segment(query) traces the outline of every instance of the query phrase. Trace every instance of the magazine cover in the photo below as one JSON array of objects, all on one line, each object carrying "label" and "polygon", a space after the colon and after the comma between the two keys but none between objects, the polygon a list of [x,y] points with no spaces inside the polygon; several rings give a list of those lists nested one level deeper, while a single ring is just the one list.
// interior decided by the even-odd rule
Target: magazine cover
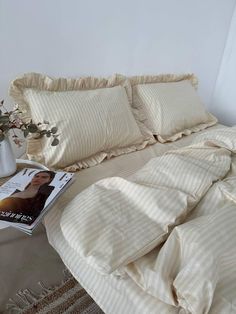
[{"label": "magazine cover", "polygon": [[30,168],[25,168],[0,187],[0,221],[8,222],[11,225],[16,224],[20,228],[31,226],[43,213],[49,206],[61,193],[71,180],[74,175],[71,173],[50,171]]}]

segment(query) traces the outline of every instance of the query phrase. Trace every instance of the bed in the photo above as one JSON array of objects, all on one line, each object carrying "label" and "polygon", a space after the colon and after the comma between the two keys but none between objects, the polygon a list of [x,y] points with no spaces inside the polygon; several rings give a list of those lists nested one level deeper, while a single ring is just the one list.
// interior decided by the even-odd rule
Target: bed
[{"label": "bed", "polygon": [[[236,234],[234,228],[236,221],[235,211],[236,129],[220,125],[215,118],[200,107],[193,91],[186,82],[196,85],[196,78],[191,75],[180,76],[167,75],[151,77],[134,77],[127,80],[119,76],[114,79],[102,80],[89,79],[90,89],[113,87],[120,84],[126,89],[128,102],[133,103],[132,112],[141,131],[142,141],[139,141],[139,134],[130,120],[123,125],[123,129],[115,126],[117,118],[106,126],[104,136],[108,135],[116,144],[114,149],[109,146],[112,142],[106,141],[107,148],[102,151],[93,151],[87,159],[80,157],[78,161],[72,160],[70,156],[85,153],[76,151],[75,142],[69,153],[69,162],[65,162],[65,157],[52,151],[41,152],[48,145],[33,137],[28,145],[28,156],[52,167],[65,168],[69,171],[83,169],[75,174],[76,181],[47,215],[44,220],[49,242],[59,254],[67,267],[105,313],[236,313],[236,275],[235,271],[236,255],[235,246]],[[67,80],[53,80],[37,75],[29,75],[13,82],[11,93],[22,107],[34,102],[30,113],[34,119],[42,118],[37,107],[44,103],[49,104],[48,93],[59,87],[59,91],[72,90]],[[144,103],[158,97],[158,110],[150,106],[144,108]],[[85,86],[87,81],[73,82],[73,88],[79,90]],[[106,117],[115,111],[115,107],[108,112],[102,107]],[[169,89],[169,82],[183,82],[173,86]],[[181,116],[189,110],[188,121]],[[113,96],[109,94],[104,96],[110,103]],[[183,125],[175,126],[176,116]],[[184,107],[176,112],[172,114],[177,105]],[[35,86],[41,86],[35,96]],[[44,88],[47,92],[37,98]],[[53,92],[49,97],[58,97]],[[164,110],[159,110],[164,101]],[[133,118],[125,112],[127,119]],[[23,84],[27,91],[22,93]],[[118,104],[116,94],[114,104]],[[121,139],[126,142],[120,146]],[[188,108],[190,102],[194,107]],[[121,93],[117,88],[114,92]],[[86,144],[80,142],[81,147]],[[63,153],[67,149],[62,147]],[[121,117],[122,112],[117,113]],[[58,99],[54,103],[58,104]]]}]

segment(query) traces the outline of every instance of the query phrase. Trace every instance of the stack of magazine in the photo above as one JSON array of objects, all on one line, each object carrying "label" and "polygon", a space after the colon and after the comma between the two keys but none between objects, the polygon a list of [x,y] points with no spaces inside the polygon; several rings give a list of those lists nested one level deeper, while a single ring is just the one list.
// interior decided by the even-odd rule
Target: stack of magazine
[{"label": "stack of magazine", "polygon": [[55,201],[73,181],[73,174],[65,172],[57,172],[37,169],[29,168],[25,168],[10,179],[0,187],[0,222],[7,226],[12,226],[30,235],[41,220],[43,216],[54,203]]}]

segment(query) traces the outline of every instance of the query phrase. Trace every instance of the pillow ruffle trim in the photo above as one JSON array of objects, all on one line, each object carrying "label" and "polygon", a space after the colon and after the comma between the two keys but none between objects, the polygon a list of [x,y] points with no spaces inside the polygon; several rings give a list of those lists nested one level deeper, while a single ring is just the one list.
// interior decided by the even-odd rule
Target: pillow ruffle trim
[{"label": "pillow ruffle trim", "polygon": [[129,78],[129,79],[131,86],[137,85],[140,84],[159,83],[174,82],[176,82],[184,80],[189,80],[194,88],[197,89],[198,85],[198,80],[196,76],[192,73],[188,73],[190,74],[182,74],[178,75],[172,74],[162,74],[153,76],[151,75],[133,76]]},{"label": "pillow ruffle trim", "polygon": [[[192,73],[188,73],[186,74],[182,74],[178,75],[172,74],[163,74],[152,76],[153,75],[133,76],[129,78],[131,86],[132,87],[136,85],[143,84],[161,83],[176,82],[185,80],[189,80],[193,87],[197,90],[198,84],[198,78]],[[149,129],[154,136],[155,136],[158,141],[162,143],[175,141],[180,138],[184,135],[189,135],[192,133],[200,131],[206,128],[214,125],[218,122],[217,118],[212,115],[213,114],[208,113],[209,120],[205,122],[187,129],[185,129],[173,135],[168,136],[164,136],[151,131],[151,128],[148,128],[148,120],[147,118],[145,122],[145,116],[143,107],[141,105],[137,106],[137,104],[135,107],[141,120],[144,115],[143,121],[146,127],[149,132]],[[134,95],[132,95],[132,102],[134,98]]]},{"label": "pillow ruffle trim", "polygon": [[173,135],[169,136],[162,136],[158,134],[154,134],[158,141],[162,143],[171,142],[175,141],[180,138],[184,135],[190,135],[191,133],[195,133],[205,129],[216,124],[218,122],[217,118],[212,115],[213,114],[208,113],[209,120],[204,123],[202,123],[187,129],[185,129]]},{"label": "pillow ruffle trim", "polygon": [[[9,95],[16,100],[22,112],[22,119],[27,120],[31,120],[30,104],[28,104],[24,96],[24,89],[29,88],[46,91],[61,91],[84,90],[89,90],[112,87],[120,85],[124,87],[126,91],[130,106],[143,138],[142,142],[137,144],[136,143],[128,147],[114,148],[108,152],[99,152],[83,160],[75,162],[75,163],[64,168],[67,171],[77,171],[77,170],[90,167],[100,163],[105,159],[143,149],[148,145],[156,143],[156,140],[149,129],[148,130],[144,123],[145,118],[142,113],[134,108],[132,104],[132,89],[128,78],[120,74],[115,74],[107,78],[86,77],[76,78],[52,78],[48,76],[37,73],[28,73],[16,79],[10,84]],[[41,140],[30,137],[29,136],[27,146],[27,155],[30,160],[34,160],[38,162],[45,163],[43,151],[44,148]]]}]

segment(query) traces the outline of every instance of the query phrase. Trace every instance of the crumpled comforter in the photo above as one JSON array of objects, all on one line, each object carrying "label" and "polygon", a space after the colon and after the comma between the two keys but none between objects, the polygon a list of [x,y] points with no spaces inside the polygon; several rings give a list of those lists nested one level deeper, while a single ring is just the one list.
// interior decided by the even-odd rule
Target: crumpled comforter
[{"label": "crumpled comforter", "polygon": [[126,180],[118,177],[104,179],[92,185],[72,200],[63,213],[61,220],[61,229],[70,246],[92,267],[103,274],[128,275],[145,291],[163,302],[179,308],[180,313],[236,313],[236,182],[235,176],[224,179],[231,167],[231,161],[236,151],[236,128],[229,128],[201,134],[191,146],[168,152],[162,156],[154,158],[135,174]]}]

